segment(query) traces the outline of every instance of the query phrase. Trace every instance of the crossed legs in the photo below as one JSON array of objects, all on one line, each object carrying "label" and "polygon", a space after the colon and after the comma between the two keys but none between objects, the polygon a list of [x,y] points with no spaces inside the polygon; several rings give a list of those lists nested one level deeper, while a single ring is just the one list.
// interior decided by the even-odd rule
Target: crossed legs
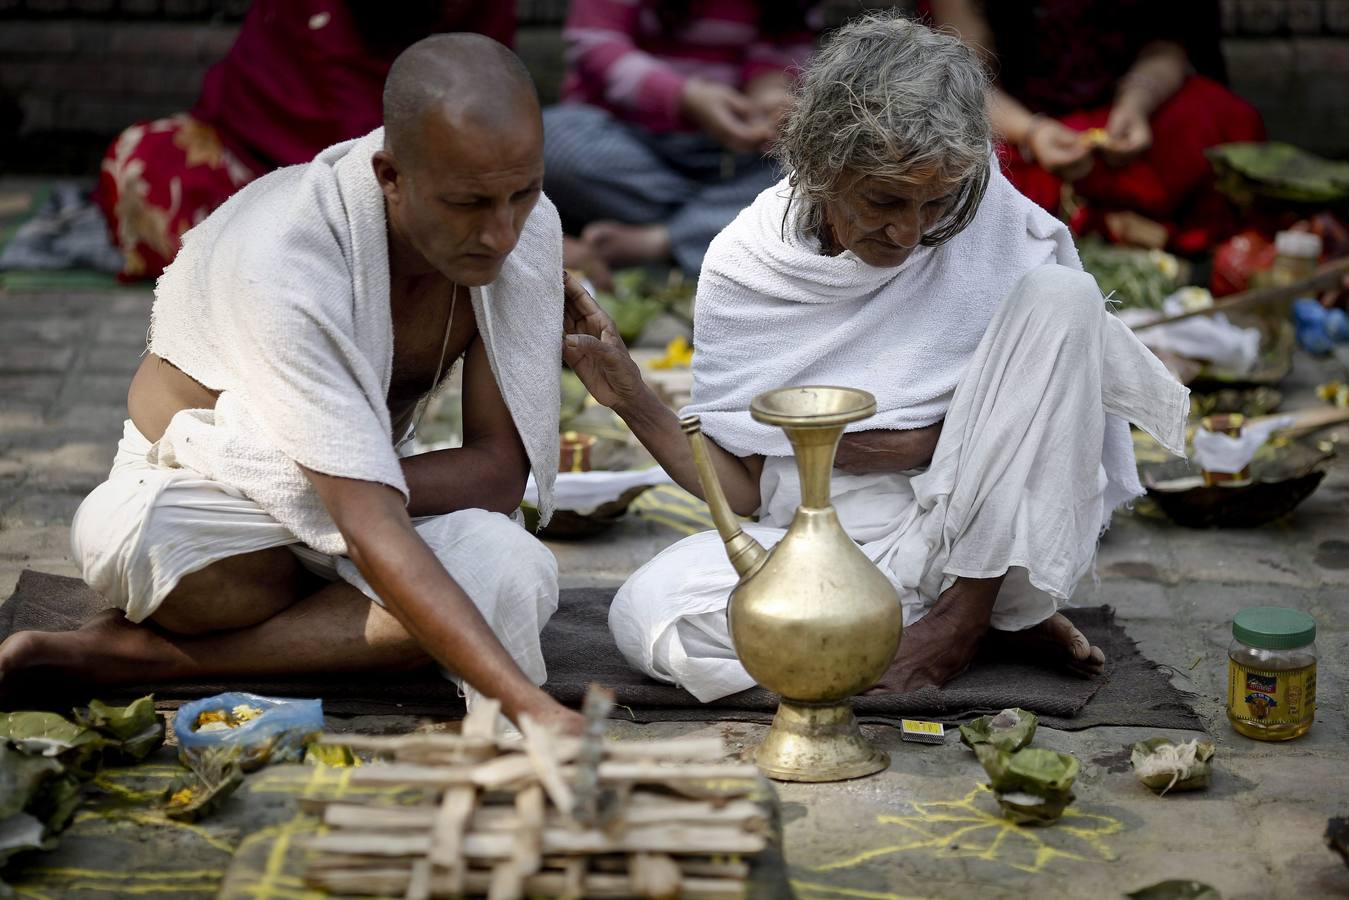
[{"label": "crossed legs", "polygon": [[18,696],[31,678],[97,685],[345,671],[387,671],[414,668],[432,662],[393,616],[345,581],[326,583],[306,571],[288,548],[277,547],[223,559],[181,579],[146,625],[130,623],[118,609],[105,611],[74,632],[20,632],[0,644],[0,696]]}]

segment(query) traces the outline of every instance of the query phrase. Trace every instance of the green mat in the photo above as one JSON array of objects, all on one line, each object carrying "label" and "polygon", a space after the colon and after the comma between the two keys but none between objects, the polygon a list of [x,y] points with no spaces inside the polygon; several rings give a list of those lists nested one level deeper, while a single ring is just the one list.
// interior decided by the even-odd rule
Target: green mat
[{"label": "green mat", "polygon": [[82,291],[112,291],[126,289],[127,285],[120,283],[114,275],[88,270],[0,270],[0,291],[10,293],[52,293]]},{"label": "green mat", "polygon": [[[53,292],[118,290],[126,287],[113,274],[87,269],[69,269],[65,270],[0,270],[0,293],[44,293]],[[6,201],[0,213],[0,255],[20,228],[37,214],[52,193],[51,182],[31,184],[0,184],[0,192]],[[26,194],[27,205],[22,204]]]}]

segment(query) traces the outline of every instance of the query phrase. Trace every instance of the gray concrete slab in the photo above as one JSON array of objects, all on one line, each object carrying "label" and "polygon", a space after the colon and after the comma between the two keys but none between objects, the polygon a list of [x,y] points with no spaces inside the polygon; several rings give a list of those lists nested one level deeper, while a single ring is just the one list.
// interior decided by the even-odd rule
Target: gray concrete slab
[{"label": "gray concrete slab", "polygon": [[[1340,459],[1319,491],[1289,519],[1251,531],[1190,531],[1138,513],[1121,514],[1101,544],[1098,585],[1083,584],[1078,602],[1111,604],[1145,654],[1171,670],[1177,686],[1196,694],[1196,706],[1218,748],[1214,786],[1207,794],[1156,798],[1138,784],[1126,765],[1128,745],[1154,733],[1124,727],[1041,733],[1039,744],[1072,753],[1084,764],[1072,813],[1053,828],[1015,829],[996,816],[972,755],[953,741],[937,748],[903,744],[889,728],[870,731],[893,754],[889,771],[870,779],[831,785],[782,785],[787,856],[797,894],[803,898],[1000,897],[1109,897],[1170,876],[1210,881],[1228,898],[1323,897],[1349,894],[1349,871],[1320,841],[1328,816],[1349,814],[1349,538],[1346,527],[1349,461]],[[0,295],[0,596],[7,595],[23,567],[77,575],[69,558],[68,521],[76,503],[107,471],[124,416],[125,389],[144,343],[150,296],[144,290],[95,294]],[[1317,722],[1309,736],[1288,745],[1262,744],[1238,736],[1227,727],[1221,703],[1231,614],[1243,606],[1279,604],[1308,609],[1318,618],[1322,658]],[[681,534],[651,522],[623,521],[597,539],[552,543],[565,585],[613,585]],[[642,726],[614,723],[617,735],[725,734],[733,751],[749,752],[763,733],[762,726],[733,723],[685,723]],[[1290,404],[1308,403],[1310,387],[1330,373],[1325,367],[1301,358],[1285,393]],[[367,719],[347,724],[365,730],[406,730],[412,721]],[[127,865],[151,868],[160,846],[147,839],[144,860],[132,854]]]}]

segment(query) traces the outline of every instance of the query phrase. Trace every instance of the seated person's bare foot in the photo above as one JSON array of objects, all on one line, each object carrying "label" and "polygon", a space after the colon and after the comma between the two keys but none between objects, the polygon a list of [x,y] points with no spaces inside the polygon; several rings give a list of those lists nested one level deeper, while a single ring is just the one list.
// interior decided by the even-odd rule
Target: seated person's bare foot
[{"label": "seated person's bare foot", "polygon": [[598,221],[590,224],[582,231],[581,240],[590,246],[596,256],[611,266],[634,265],[668,260],[671,253],[671,242],[668,228],[662,224],[644,225],[635,225],[611,221]]},{"label": "seated person's bare foot", "polygon": [[110,609],[99,613],[75,631],[57,632],[26,631],[13,634],[0,645],[0,706],[22,701],[24,696],[60,684],[111,684],[172,679],[177,675],[185,658],[182,652],[151,627],[130,623],[120,610]]},{"label": "seated person's bare foot", "polygon": [[924,617],[904,630],[898,655],[890,668],[868,693],[904,693],[928,686],[940,686],[965,671],[973,660],[983,637],[988,632],[992,609],[1004,577],[989,579],[959,578],[947,589]]},{"label": "seated person's bare foot", "polygon": [[995,655],[1065,669],[1087,677],[1099,676],[1105,669],[1105,657],[1102,650],[1090,644],[1089,640],[1062,614],[1056,613],[1044,622],[1022,631],[990,630],[985,640],[986,648]]}]

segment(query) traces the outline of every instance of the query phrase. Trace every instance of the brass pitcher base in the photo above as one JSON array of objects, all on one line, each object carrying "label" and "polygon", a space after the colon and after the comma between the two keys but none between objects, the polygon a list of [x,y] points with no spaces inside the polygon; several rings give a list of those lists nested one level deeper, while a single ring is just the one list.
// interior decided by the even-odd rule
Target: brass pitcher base
[{"label": "brass pitcher base", "polygon": [[765,775],[775,780],[798,782],[832,782],[868,776],[889,767],[889,756],[871,745],[863,736],[848,701],[826,704],[801,703],[783,698],[780,703],[769,732],[755,754],[755,762]]}]

